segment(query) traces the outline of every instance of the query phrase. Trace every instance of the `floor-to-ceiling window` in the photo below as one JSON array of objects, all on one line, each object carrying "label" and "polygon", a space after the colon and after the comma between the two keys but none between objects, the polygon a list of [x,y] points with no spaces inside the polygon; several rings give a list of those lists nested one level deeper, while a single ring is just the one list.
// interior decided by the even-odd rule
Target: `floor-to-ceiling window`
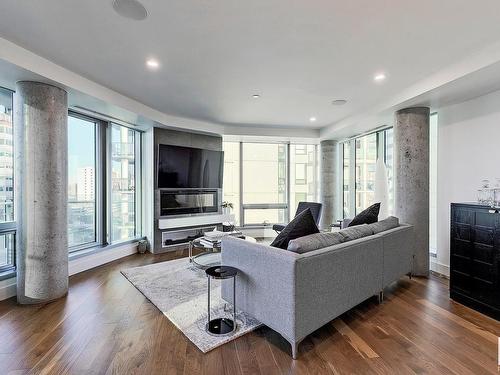
[{"label": "floor-to-ceiling window", "polygon": [[240,142],[223,142],[224,158],[223,189],[223,200],[233,206],[232,212],[235,216],[235,220],[238,225],[240,224],[240,203],[241,205],[240,196]]},{"label": "floor-to-ceiling window", "polygon": [[343,184],[343,217],[351,217],[351,175],[350,177],[351,171],[350,164],[351,166],[351,146],[350,142],[345,142],[342,146],[342,150],[343,178],[342,176]]},{"label": "floor-to-ceiling window", "polygon": [[375,185],[375,178],[377,155],[377,135],[374,133],[355,139],[355,164],[356,178],[355,189],[356,199],[355,203],[356,207],[355,212],[357,214],[374,203],[374,197],[375,193],[374,189]]},{"label": "floor-to-ceiling window", "polygon": [[394,163],[394,158],[393,135],[393,128],[389,128],[381,133],[383,136],[383,146],[384,160],[386,167],[387,171],[388,187],[388,192],[389,200],[388,211],[391,215],[394,211],[394,169],[393,171]]},{"label": "floor-to-ceiling window", "polygon": [[287,222],[295,213],[299,201],[317,201],[317,179],[318,173],[317,164],[317,146],[305,144],[234,142],[225,141],[224,146],[224,168],[223,199],[234,206],[233,212],[238,225],[249,226],[261,226]]},{"label": "floor-to-ceiling window", "polygon": [[354,216],[374,203],[375,193],[375,182],[377,167],[376,168],[378,158],[382,158],[386,164],[389,193],[388,211],[392,214],[393,204],[393,138],[392,128],[382,130],[348,140],[342,143],[342,170],[343,174],[342,178],[343,192],[343,216],[346,218]]},{"label": "floor-to-ceiling window", "polygon": [[287,144],[248,143],[242,143],[242,193],[243,213],[242,222],[246,225],[259,225],[286,222],[288,210],[287,197]]},{"label": "floor-to-ceiling window", "polygon": [[121,242],[139,237],[141,233],[140,222],[140,132],[127,127],[71,112],[68,119],[68,239],[70,252],[76,251],[99,245]]},{"label": "floor-to-ceiling window", "polygon": [[304,201],[314,202],[316,199],[317,160],[316,145],[302,145],[290,144],[290,214],[294,215],[299,202]]},{"label": "floor-to-ceiling window", "polygon": [[16,226],[14,214],[14,191],[13,187],[14,175],[14,167],[13,118],[12,114],[13,102],[13,95],[12,91],[0,88],[0,273],[13,270],[15,266],[15,240]]},{"label": "floor-to-ceiling window", "polygon": [[430,135],[429,140],[430,146],[429,159],[430,171],[429,175],[430,179],[429,193],[430,203],[430,229],[429,233],[430,237],[430,252],[431,256],[437,256],[437,172],[438,164],[437,160],[438,148],[438,113],[431,113],[430,120]]},{"label": "floor-to-ceiling window", "polygon": [[97,164],[96,155],[96,144],[97,122],[89,118],[70,116],[68,118],[68,244],[71,249],[84,245],[97,243],[97,230],[96,223],[97,219],[96,190],[96,168]]},{"label": "floor-to-ceiling window", "polygon": [[112,124],[111,129],[111,217],[111,234],[112,241],[121,241],[133,238],[137,235],[138,230],[137,225],[137,194],[136,183],[137,179],[136,172],[137,145],[139,136],[138,132],[123,126]]}]

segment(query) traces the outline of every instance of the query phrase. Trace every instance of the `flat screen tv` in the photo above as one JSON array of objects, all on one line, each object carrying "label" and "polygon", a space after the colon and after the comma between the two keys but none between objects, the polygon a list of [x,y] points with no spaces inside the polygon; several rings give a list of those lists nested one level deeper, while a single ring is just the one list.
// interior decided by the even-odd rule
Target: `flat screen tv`
[{"label": "flat screen tv", "polygon": [[215,151],[203,149],[168,145],[159,145],[158,154],[157,176],[158,188],[176,188],[180,189],[187,188],[222,188],[223,168],[224,159],[222,151]]}]

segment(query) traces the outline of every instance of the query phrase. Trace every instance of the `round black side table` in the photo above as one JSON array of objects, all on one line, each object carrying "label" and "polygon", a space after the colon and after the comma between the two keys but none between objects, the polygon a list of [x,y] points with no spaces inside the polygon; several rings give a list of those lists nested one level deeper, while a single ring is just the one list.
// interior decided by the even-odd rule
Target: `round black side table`
[{"label": "round black side table", "polygon": [[[236,285],[236,276],[238,272],[236,268],[228,266],[214,266],[205,270],[208,280],[208,321],[206,327],[206,329],[209,334],[218,336],[229,335],[236,331],[237,326],[236,319],[236,295],[235,291]],[[229,279],[233,278],[233,319],[223,318],[219,318],[211,319],[210,308],[210,283],[211,279]]]}]

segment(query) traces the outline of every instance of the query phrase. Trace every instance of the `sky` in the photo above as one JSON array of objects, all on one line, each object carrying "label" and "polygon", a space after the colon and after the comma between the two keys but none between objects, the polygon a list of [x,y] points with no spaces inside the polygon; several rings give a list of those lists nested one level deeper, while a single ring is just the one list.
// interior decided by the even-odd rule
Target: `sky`
[{"label": "sky", "polygon": [[72,184],[77,182],[77,173],[79,168],[88,167],[95,167],[95,123],[93,122],[69,116],[68,119],[68,136],[69,164],[68,173],[69,183]]}]

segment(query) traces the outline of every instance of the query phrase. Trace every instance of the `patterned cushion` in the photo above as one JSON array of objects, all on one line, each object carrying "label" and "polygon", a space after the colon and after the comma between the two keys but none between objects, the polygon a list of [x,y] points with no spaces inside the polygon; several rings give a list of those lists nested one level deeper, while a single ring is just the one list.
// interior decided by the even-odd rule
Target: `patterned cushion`
[{"label": "patterned cushion", "polygon": [[298,253],[304,253],[315,250],[335,245],[341,243],[343,238],[338,232],[321,232],[301,237],[290,241],[287,248],[290,251]]},{"label": "patterned cushion", "polygon": [[359,225],[350,227],[343,229],[338,232],[342,237],[342,242],[345,242],[361,238],[375,234],[368,224],[361,224],[363,225]]},{"label": "patterned cushion", "polygon": [[375,203],[354,217],[352,221],[350,222],[349,227],[364,224],[369,224],[377,222],[380,209],[380,203]]},{"label": "patterned cushion", "polygon": [[320,232],[319,231],[316,224],[310,209],[308,208],[297,215],[278,235],[271,244],[270,246],[277,247],[283,249],[287,249],[290,240],[291,240],[311,234]]},{"label": "patterned cushion", "polygon": [[399,226],[399,220],[397,217],[391,216],[375,223],[369,224],[369,227],[373,230],[374,234],[380,233],[387,230],[391,229],[396,228]]}]

